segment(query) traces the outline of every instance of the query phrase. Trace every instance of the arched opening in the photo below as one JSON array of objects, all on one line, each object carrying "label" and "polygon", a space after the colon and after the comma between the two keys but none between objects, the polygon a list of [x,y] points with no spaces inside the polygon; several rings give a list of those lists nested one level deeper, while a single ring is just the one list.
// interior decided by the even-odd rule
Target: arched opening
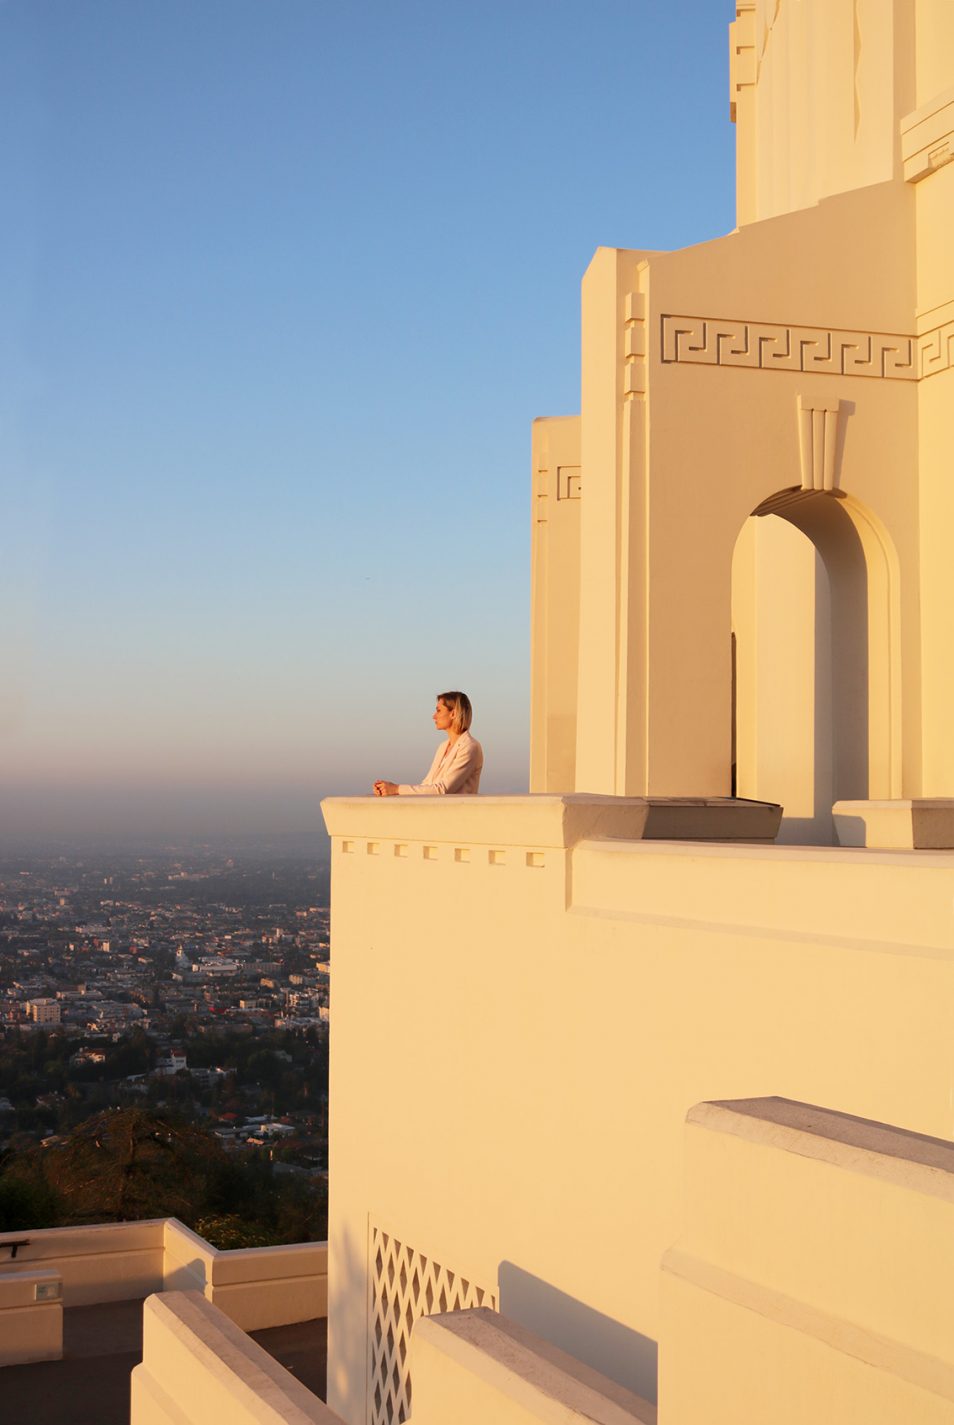
[{"label": "arched opening", "polygon": [[893,685],[895,673],[892,562],[888,542],[869,514],[854,502],[827,492],[789,490],[766,499],[743,525],[735,547],[732,574],[734,787],[738,796],[780,801],[785,809],[779,839],[793,843],[830,844],[834,838],[831,811],[833,802],[897,796],[897,722]]}]

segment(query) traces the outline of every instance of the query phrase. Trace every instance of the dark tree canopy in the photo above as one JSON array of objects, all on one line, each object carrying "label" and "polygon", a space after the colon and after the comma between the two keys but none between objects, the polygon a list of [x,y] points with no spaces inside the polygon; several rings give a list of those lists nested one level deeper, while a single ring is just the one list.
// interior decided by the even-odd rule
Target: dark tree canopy
[{"label": "dark tree canopy", "polygon": [[210,1132],[167,1115],[140,1108],[104,1110],[85,1121],[58,1143],[26,1149],[9,1157],[0,1174],[0,1231],[175,1216],[190,1226],[205,1225],[214,1245],[253,1245],[320,1239],[326,1235],[327,1197],[323,1182],[275,1176],[271,1162],[264,1156],[241,1157],[226,1152]]}]

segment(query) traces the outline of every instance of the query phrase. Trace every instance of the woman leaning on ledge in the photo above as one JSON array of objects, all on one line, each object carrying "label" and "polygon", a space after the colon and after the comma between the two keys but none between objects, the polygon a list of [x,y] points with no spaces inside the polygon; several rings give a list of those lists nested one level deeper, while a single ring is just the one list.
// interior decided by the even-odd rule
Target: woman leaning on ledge
[{"label": "woman leaning on ledge", "polygon": [[375,796],[477,794],[483,763],[482,746],[471,736],[472,706],[466,694],[459,691],[439,693],[432,719],[437,730],[447,733],[447,741],[438,748],[430,768],[421,784],[397,784],[384,780],[375,781],[373,789]]}]

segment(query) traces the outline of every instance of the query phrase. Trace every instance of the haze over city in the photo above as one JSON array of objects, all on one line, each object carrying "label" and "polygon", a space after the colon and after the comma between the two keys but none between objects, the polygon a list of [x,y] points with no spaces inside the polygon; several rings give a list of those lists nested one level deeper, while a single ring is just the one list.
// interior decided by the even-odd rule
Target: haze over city
[{"label": "haze over city", "polygon": [[324,0],[167,0],[160,6],[116,0],[9,0],[0,7],[3,226],[0,232],[0,474],[6,534],[0,607],[5,669],[0,705],[0,836],[317,833],[320,795],[368,791],[375,776],[417,779],[433,754],[433,694],[456,685],[472,694],[488,792],[527,789],[529,425],[533,416],[578,410],[579,281],[597,244],[675,248],[733,228],[733,146],[724,69],[712,64],[735,8],[728,0],[685,0],[666,6],[608,1],[334,6]]}]

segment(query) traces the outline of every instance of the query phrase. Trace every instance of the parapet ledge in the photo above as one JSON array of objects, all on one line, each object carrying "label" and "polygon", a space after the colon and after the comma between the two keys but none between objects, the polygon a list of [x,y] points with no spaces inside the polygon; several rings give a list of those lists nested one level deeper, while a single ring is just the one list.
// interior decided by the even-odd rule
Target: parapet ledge
[{"label": "parapet ledge", "polygon": [[833,819],[839,842],[843,846],[911,850],[954,850],[954,798],[922,798],[913,799],[837,801],[833,807]]},{"label": "parapet ledge", "polygon": [[500,796],[434,796],[327,798],[320,803],[330,837],[374,836],[385,840],[450,842],[493,846],[503,844],[568,849],[583,840],[683,840],[772,841],[777,833],[783,808],[775,804],[731,798],[681,797],[619,797],[585,793]]},{"label": "parapet ledge", "polygon": [[[513,1419],[533,1418],[556,1425],[571,1425],[575,1420],[588,1425],[656,1425],[656,1407],[506,1317],[485,1307],[423,1317],[414,1326],[411,1346],[415,1425],[438,1425],[439,1407],[431,1409],[431,1388],[436,1402],[459,1394],[462,1407],[459,1418],[465,1418],[464,1402],[471,1399],[474,1413],[466,1419],[510,1419],[505,1406],[509,1400],[516,1408]],[[452,1371],[454,1379],[437,1383],[435,1376],[445,1374],[438,1363],[441,1359]]]},{"label": "parapet ledge", "polygon": [[875,1420],[902,1422],[954,1420],[954,1352],[951,1329],[951,1278],[954,1259],[954,1143],[806,1103],[771,1097],[699,1104],[690,1111],[685,1147],[686,1195],[682,1237],[663,1257],[659,1395],[676,1420],[704,1418],[681,1408],[682,1401],[699,1399],[697,1381],[704,1380],[707,1400],[731,1400],[735,1419],[764,1422]]},{"label": "parapet ledge", "polygon": [[895,1183],[913,1191],[954,1202],[954,1143],[837,1111],[779,1097],[763,1098],[705,1102],[695,1105],[686,1116],[688,1124],[729,1135]]},{"label": "parapet ledge", "polygon": [[14,1260],[19,1263],[62,1257],[65,1250],[69,1256],[95,1256],[103,1253],[136,1251],[161,1248],[165,1224],[168,1219],[159,1218],[124,1222],[79,1225],[66,1228],[48,1228],[0,1233],[0,1250],[26,1238]]},{"label": "parapet ledge", "polygon": [[340,1418],[198,1291],[175,1291],[147,1297],[143,1314],[143,1360],[132,1372],[132,1420],[173,1419],[184,1422],[230,1419],[255,1420],[265,1425],[341,1425]]},{"label": "parapet ledge", "polygon": [[931,100],[903,118],[900,123],[901,148],[905,180],[914,183],[919,182],[951,161],[954,156],[954,89],[948,89],[934,96]]}]

